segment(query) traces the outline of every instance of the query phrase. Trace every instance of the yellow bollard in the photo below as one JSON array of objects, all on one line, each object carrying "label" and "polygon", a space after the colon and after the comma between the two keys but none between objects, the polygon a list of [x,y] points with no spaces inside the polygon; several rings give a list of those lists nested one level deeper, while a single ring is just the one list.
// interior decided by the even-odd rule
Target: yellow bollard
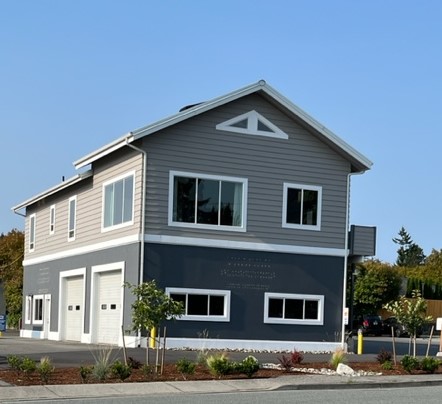
[{"label": "yellow bollard", "polygon": [[156,329],[155,327],[151,329],[149,343],[149,347],[151,348],[155,348],[156,344]]},{"label": "yellow bollard", "polygon": [[360,355],[363,353],[363,336],[362,331],[360,328],[358,331],[358,341],[357,354]]}]

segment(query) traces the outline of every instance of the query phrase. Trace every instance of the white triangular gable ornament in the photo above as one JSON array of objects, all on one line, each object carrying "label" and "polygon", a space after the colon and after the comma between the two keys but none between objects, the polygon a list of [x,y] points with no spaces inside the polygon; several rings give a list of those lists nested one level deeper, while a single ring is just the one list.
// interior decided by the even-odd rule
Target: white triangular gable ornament
[{"label": "white triangular gable ornament", "polygon": [[235,117],[216,125],[216,129],[226,131],[245,134],[265,136],[283,139],[288,139],[288,135],[260,114],[253,110],[246,113]]}]

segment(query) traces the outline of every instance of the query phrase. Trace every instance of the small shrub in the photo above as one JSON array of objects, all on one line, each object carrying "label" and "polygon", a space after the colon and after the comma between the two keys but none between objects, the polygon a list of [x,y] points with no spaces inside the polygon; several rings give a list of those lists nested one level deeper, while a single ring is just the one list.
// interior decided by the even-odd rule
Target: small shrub
[{"label": "small shrub", "polygon": [[345,363],[346,357],[345,351],[343,349],[339,348],[332,354],[332,356],[330,360],[330,365],[331,365],[333,369],[337,369],[338,365],[341,363]]},{"label": "small shrub", "polygon": [[176,369],[183,375],[189,375],[194,374],[196,367],[196,363],[193,362],[186,358],[181,358],[183,359],[179,359],[176,363]]},{"label": "small shrub", "polygon": [[232,364],[227,358],[226,354],[216,354],[208,356],[206,363],[211,373],[217,376],[226,375],[232,372],[233,368]]},{"label": "small shrub", "polygon": [[291,361],[293,365],[301,364],[304,359],[304,354],[303,356],[302,352],[298,351],[295,349],[294,350],[291,354]]},{"label": "small shrub", "polygon": [[382,364],[388,361],[390,361],[391,363],[392,357],[392,353],[388,351],[382,350],[378,353],[377,358],[378,363]]},{"label": "small shrub", "polygon": [[409,355],[406,355],[402,358],[401,363],[402,366],[406,372],[410,373],[414,370],[420,369],[419,368],[419,360],[416,358]]},{"label": "small shrub", "polygon": [[21,364],[20,368],[23,373],[27,376],[29,377],[36,369],[37,366],[36,365],[35,361],[27,357],[24,357]]},{"label": "small shrub", "polygon": [[155,376],[155,366],[151,365],[144,364],[141,368],[142,370],[143,376],[146,378],[151,378],[154,374]]},{"label": "small shrub", "polygon": [[102,346],[95,355],[93,352],[93,356],[95,360],[95,363],[92,370],[92,374],[96,379],[100,381],[104,381],[108,376],[110,371],[111,365],[111,361],[112,347]]},{"label": "small shrub", "polygon": [[15,371],[17,372],[17,374],[21,372],[22,358],[16,355],[12,355],[7,357],[7,362],[10,368]]},{"label": "small shrub", "polygon": [[420,367],[423,371],[430,373],[434,373],[438,368],[439,367],[441,362],[437,359],[430,357],[426,357],[421,360]]},{"label": "small shrub", "polygon": [[52,375],[55,369],[54,365],[53,365],[51,360],[49,357],[45,356],[40,359],[40,363],[37,366],[37,372],[39,373],[41,380],[43,384],[47,384],[51,375]]},{"label": "small shrub", "polygon": [[82,382],[83,383],[87,383],[87,382],[91,375],[93,371],[93,367],[91,366],[80,366],[79,373],[80,371],[80,375]]},{"label": "small shrub", "polygon": [[126,380],[131,374],[132,373],[132,369],[129,365],[123,364],[120,360],[116,360],[111,366],[110,368],[111,372],[115,375],[122,381]]},{"label": "small shrub", "polygon": [[240,372],[246,374],[247,377],[250,378],[259,370],[259,362],[255,357],[250,355],[246,357],[243,361],[239,363],[237,367]]},{"label": "small shrub", "polygon": [[293,366],[291,357],[287,355],[282,355],[282,356],[278,358],[278,360],[281,365],[284,369],[284,370],[289,371]]},{"label": "small shrub", "polygon": [[137,360],[132,357],[129,357],[128,360],[128,365],[133,369],[140,369],[142,366],[141,362]]},{"label": "small shrub", "polygon": [[385,361],[381,363],[381,366],[383,370],[392,370],[393,368],[393,364],[391,360],[385,360]]}]

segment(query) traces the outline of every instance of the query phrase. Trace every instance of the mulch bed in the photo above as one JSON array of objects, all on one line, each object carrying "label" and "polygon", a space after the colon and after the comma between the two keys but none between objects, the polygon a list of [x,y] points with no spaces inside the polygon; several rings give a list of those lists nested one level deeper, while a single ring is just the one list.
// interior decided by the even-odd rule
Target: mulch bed
[{"label": "mulch bed", "polygon": [[[144,374],[142,369],[133,369],[130,377],[123,382],[113,375],[103,382],[101,382],[91,376],[88,378],[87,383],[130,383],[143,382],[166,381],[205,380],[216,380],[220,378],[211,374],[205,366],[198,365],[194,374],[190,375],[184,375],[177,371],[175,364],[165,364],[162,375]],[[18,386],[40,385],[44,384],[41,380],[40,375],[36,372],[30,375],[24,375],[10,369],[0,369],[0,379],[10,384]],[[83,383],[80,373],[80,367],[73,368],[56,368],[49,378],[48,384],[52,385],[69,384],[79,384]],[[361,370],[361,371],[381,373],[384,375],[396,375],[407,374],[399,364],[395,366],[390,370],[384,370],[378,362],[353,362],[348,365],[356,371]],[[270,378],[282,376],[282,375],[296,377],[301,373],[293,372],[289,372],[273,369],[261,369],[253,375],[253,379],[260,378]],[[331,369],[330,364],[326,363],[302,363],[296,367],[312,368],[319,369],[324,368]],[[223,379],[243,379],[247,377],[242,374],[235,374],[220,377]],[[442,366],[435,373],[442,374]],[[413,374],[425,373],[421,371],[414,371]],[[310,377],[316,377],[312,373]]]}]

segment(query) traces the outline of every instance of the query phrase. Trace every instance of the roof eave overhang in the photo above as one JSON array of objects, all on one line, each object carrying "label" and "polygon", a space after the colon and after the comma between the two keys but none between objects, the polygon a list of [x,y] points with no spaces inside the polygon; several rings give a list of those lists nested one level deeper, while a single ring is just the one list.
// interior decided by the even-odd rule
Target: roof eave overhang
[{"label": "roof eave overhang", "polygon": [[78,174],[45,191],[11,208],[15,212],[13,213],[17,213],[21,210],[45,198],[82,181],[87,178],[91,177],[93,174],[92,170],[88,170],[88,171]]}]

